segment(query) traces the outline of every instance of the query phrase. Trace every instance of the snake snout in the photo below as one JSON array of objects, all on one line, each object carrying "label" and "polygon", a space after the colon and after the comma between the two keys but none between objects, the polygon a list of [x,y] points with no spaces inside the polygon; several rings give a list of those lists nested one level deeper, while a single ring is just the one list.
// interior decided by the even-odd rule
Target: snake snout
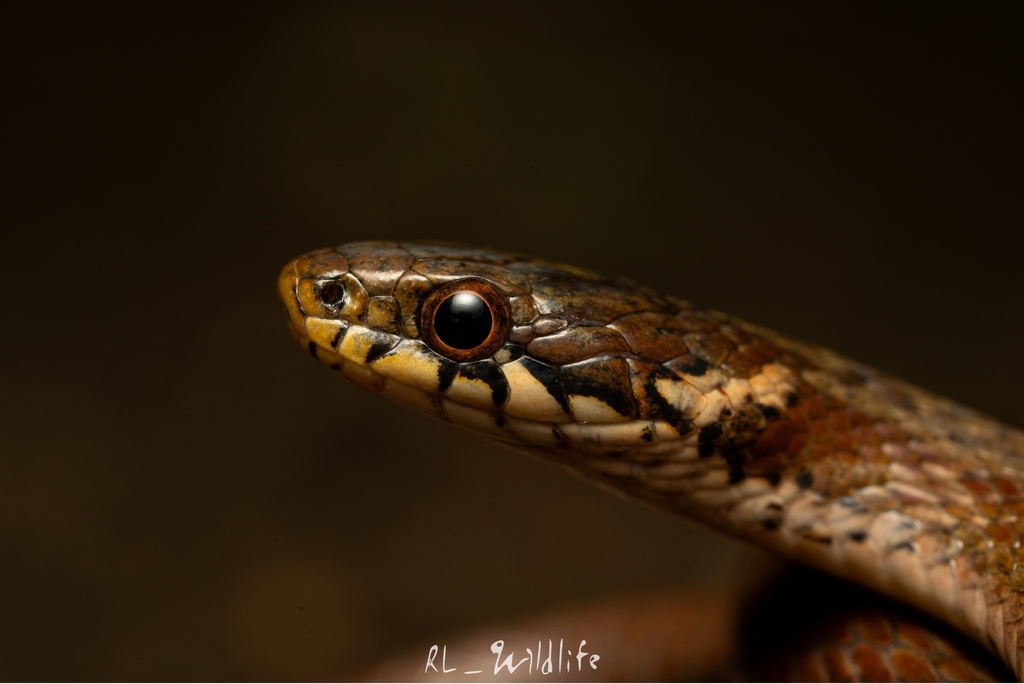
[{"label": "snake snout", "polygon": [[296,262],[292,261],[285,265],[278,277],[277,289],[279,297],[284,305],[291,330],[294,334],[299,335],[304,331],[304,322],[305,314],[298,299],[296,286],[298,281],[295,268]]}]

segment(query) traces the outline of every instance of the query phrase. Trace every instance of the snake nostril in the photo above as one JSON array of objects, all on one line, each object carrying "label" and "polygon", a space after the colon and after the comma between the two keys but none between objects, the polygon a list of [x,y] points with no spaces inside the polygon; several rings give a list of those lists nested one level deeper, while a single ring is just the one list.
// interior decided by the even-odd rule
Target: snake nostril
[{"label": "snake nostril", "polygon": [[321,282],[318,294],[321,302],[326,306],[333,308],[340,308],[344,303],[346,296],[346,291],[344,285],[335,279]]}]

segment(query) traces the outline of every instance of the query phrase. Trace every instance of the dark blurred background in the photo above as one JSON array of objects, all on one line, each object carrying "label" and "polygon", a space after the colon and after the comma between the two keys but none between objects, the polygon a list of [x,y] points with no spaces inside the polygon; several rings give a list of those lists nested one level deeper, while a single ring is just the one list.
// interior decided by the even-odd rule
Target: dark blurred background
[{"label": "dark blurred background", "polygon": [[3,115],[4,331],[0,353],[0,679],[330,679],[418,640],[439,641],[470,626],[651,586],[733,581],[737,547],[663,514],[609,496],[558,471],[369,396],[313,362],[288,334],[273,288],[280,265],[302,251],[348,240],[434,237],[518,250],[637,279],[671,293],[828,346],[1018,424],[1023,422],[1021,288],[1024,69],[1020,16],[994,6],[714,3],[366,3],[260,5],[152,3],[37,5],[5,20]]}]

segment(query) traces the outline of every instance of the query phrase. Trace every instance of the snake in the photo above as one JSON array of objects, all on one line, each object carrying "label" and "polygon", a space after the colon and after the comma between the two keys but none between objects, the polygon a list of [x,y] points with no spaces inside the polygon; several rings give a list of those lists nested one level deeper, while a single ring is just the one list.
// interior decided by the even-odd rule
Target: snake
[{"label": "snake", "polygon": [[[1024,550],[1024,432],[834,352],[655,291],[630,280],[520,254],[448,243],[365,241],[311,251],[286,264],[277,282],[293,334],[314,358],[349,379],[396,402],[483,435],[497,443],[551,461],[604,488],[703,523],[809,567],[892,598],[952,628],[1002,660],[1017,679],[1024,671]],[[903,670],[890,653],[889,675],[849,672],[842,676],[969,677],[958,669],[922,676],[923,670]]]}]

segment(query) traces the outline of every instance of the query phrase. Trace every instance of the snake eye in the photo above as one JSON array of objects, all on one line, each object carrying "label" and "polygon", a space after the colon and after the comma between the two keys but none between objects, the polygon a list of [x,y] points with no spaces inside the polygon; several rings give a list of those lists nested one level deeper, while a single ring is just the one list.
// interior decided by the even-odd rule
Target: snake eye
[{"label": "snake eye", "polygon": [[340,282],[335,280],[322,281],[319,287],[319,300],[326,306],[330,308],[339,308],[343,305],[346,295],[346,291],[344,285]]},{"label": "snake eye", "polygon": [[434,331],[438,338],[453,348],[460,350],[471,350],[483,344],[490,335],[493,321],[489,306],[480,296],[471,292],[457,292],[440,303],[434,313]]},{"label": "snake eye", "polygon": [[503,345],[508,335],[510,318],[505,296],[489,282],[478,279],[464,279],[444,284],[432,290],[424,300],[420,315],[420,329],[423,340],[435,351],[457,362],[470,362],[489,357]]}]

